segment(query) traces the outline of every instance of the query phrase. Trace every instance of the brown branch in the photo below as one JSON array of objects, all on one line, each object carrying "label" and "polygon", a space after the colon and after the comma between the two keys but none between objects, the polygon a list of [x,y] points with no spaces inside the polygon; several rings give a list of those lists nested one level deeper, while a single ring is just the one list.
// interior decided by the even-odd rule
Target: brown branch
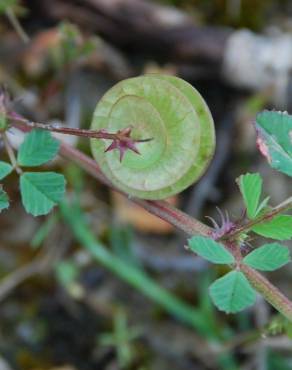
[{"label": "brown branch", "polygon": [[193,20],[187,13],[180,12],[177,8],[161,6],[152,1],[144,0],[135,1],[131,0],[117,0],[113,1],[97,0],[84,0],[80,6],[80,1],[52,0],[48,2],[35,2],[39,15],[45,17],[56,20],[67,19],[78,25],[83,29],[89,29],[103,36],[105,40],[121,48],[152,55],[155,53],[168,62],[171,60],[176,62],[181,61],[192,64],[196,61],[204,61],[205,68],[213,74],[215,68],[218,72],[223,56],[225,47],[232,30],[220,27],[199,27],[195,25]]},{"label": "brown branch", "polygon": [[23,266],[11,273],[0,281],[0,302],[2,302],[15,288],[28,279],[44,272],[44,264],[42,260],[37,259]]}]

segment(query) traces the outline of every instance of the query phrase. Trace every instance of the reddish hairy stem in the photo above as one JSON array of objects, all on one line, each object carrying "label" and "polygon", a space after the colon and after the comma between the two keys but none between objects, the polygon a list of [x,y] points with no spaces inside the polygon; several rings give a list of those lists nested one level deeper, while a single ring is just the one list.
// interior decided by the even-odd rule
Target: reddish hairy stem
[{"label": "reddish hairy stem", "polygon": [[[146,209],[149,212],[157,216],[181,230],[190,235],[200,234],[201,235],[210,236],[212,232],[212,229],[181,211],[172,206],[168,203],[164,201],[149,201],[131,197],[132,201]],[[128,197],[130,196],[124,193],[118,189],[117,190],[106,177],[102,173],[98,165],[95,161],[76,149],[64,143],[61,143],[60,154],[70,160],[76,163],[87,172],[112,189]],[[43,126],[50,131],[56,132],[55,128],[50,126],[31,122],[21,116],[13,114],[8,116],[12,121],[14,126],[18,127],[26,131],[33,128],[43,128]],[[110,136],[115,134],[106,134]]]},{"label": "reddish hairy stem", "polygon": [[241,266],[241,270],[245,275],[253,287],[275,308],[287,318],[292,322],[292,302],[276,287],[272,284],[262,275],[257,271],[253,269],[246,265],[242,264]]},{"label": "reddish hairy stem", "polygon": [[[126,133],[119,131],[116,133],[109,133],[104,130],[88,130],[76,128],[62,127],[58,127],[55,125],[51,125],[34,122],[28,120],[12,112],[6,116],[12,120],[15,125],[28,126],[31,128],[36,128],[58,133],[76,136],[90,138],[112,140],[116,140],[125,142],[134,142],[138,143],[151,141],[153,138],[141,139],[136,140],[126,135],[127,129],[122,130]],[[130,132],[131,128],[129,127],[128,131]]]},{"label": "reddish hairy stem", "polygon": [[[225,245],[235,257],[240,266],[241,271],[243,272],[251,284],[267,301],[287,318],[292,322],[292,302],[262,275],[246,265],[240,264],[241,257],[240,248],[233,243],[227,243],[226,241]],[[131,198],[132,201],[138,204],[153,214],[175,226],[189,235],[199,234],[206,236],[211,236],[212,232],[211,228],[187,215],[164,201],[148,201],[135,198]],[[66,144],[62,144],[61,149],[61,155],[71,160],[79,165],[86,171],[107,185],[125,195],[124,193],[114,188],[101,172],[96,162],[77,150]]]},{"label": "reddish hairy stem", "polygon": [[254,226],[266,221],[272,220],[275,216],[288,210],[292,207],[292,199],[290,198],[278,206],[274,208],[269,212],[261,216],[254,220],[249,221],[243,225],[238,226],[235,230],[230,233],[227,234],[220,239],[223,241],[228,240],[232,240],[238,236],[242,233],[249,230]]},{"label": "reddish hairy stem", "polygon": [[141,206],[151,213],[159,217],[183,231],[189,235],[199,234],[201,235],[210,236],[212,231],[208,226],[182,212],[165,201],[153,201],[143,200],[129,196],[113,186],[110,182],[102,173],[97,163],[86,155],[67,144],[62,143],[60,151],[61,155],[78,164],[82,168],[96,178],[114,190],[128,197],[135,203]]},{"label": "reddish hairy stem", "polygon": [[[292,302],[285,296],[261,274],[244,264],[240,264],[241,256],[239,246],[229,242],[224,242],[226,247],[236,258],[241,270],[245,275],[251,284],[267,301],[287,318],[292,322]],[[146,210],[178,228],[189,235],[197,234],[212,237],[212,229],[206,225],[182,212],[164,201],[151,201],[143,200],[131,197],[131,200],[146,209]],[[76,149],[62,142],[60,152],[62,156],[76,163],[87,172],[111,188],[129,197],[128,195],[115,188],[105,176],[101,172],[99,167],[95,161]],[[22,129],[28,131],[28,125]]]}]

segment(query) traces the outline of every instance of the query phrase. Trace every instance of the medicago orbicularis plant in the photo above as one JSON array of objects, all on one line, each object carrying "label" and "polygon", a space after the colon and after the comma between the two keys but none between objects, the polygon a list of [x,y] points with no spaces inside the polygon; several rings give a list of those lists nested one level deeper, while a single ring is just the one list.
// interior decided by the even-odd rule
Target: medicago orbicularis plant
[{"label": "medicago orbicularis plant", "polygon": [[[242,271],[246,271],[246,266],[263,271],[273,271],[290,262],[289,248],[276,242],[265,244],[247,254],[240,250],[245,246],[251,232],[267,238],[282,241],[292,239],[292,216],[286,213],[292,206],[292,199],[290,198],[283,202],[280,206],[273,208],[269,205],[269,197],[262,199],[262,180],[259,174],[247,174],[239,177],[238,183],[245,205],[247,222],[242,225],[231,225],[225,234],[220,233],[220,229],[212,235],[216,238],[231,241],[230,246],[238,249],[233,254],[222,245],[213,239],[195,236],[189,240],[189,248],[211,262],[219,264],[227,264],[231,267],[232,271],[214,282],[210,287],[210,293],[214,303],[220,309],[226,312],[237,312],[255,302],[255,291]],[[257,132],[257,143],[260,150],[268,160],[272,167],[292,177],[292,117],[285,113],[264,111],[258,115],[255,123]]]},{"label": "medicago orbicularis plant", "polygon": [[[214,282],[210,288],[210,294],[216,306],[226,312],[237,312],[252,304],[255,300],[255,291],[261,293],[268,301],[288,318],[292,321],[292,303],[260,274],[255,270],[272,271],[290,262],[289,249],[276,242],[269,242],[254,250],[250,249],[251,234],[255,234],[274,240],[287,240],[292,238],[292,216],[286,213],[292,206],[291,198],[276,208],[269,205],[269,197],[262,198],[262,180],[259,174],[247,174],[239,177],[238,183],[246,209],[246,217],[242,220],[235,222],[230,221],[228,217],[222,217],[222,225],[215,224],[214,230],[175,209],[168,208],[167,204],[155,201],[179,192],[200,178],[214,153],[215,141],[213,121],[208,108],[201,96],[193,87],[181,79],[170,76],[151,75],[129,79],[121,82],[108,91],[98,104],[95,111],[91,130],[70,129],[31,122],[11,111],[4,103],[4,99],[0,100],[1,130],[4,141],[7,140],[5,131],[12,125],[39,129],[29,133],[19,151],[17,158],[10,157],[12,164],[6,163],[1,166],[2,178],[9,174],[14,167],[20,174],[22,199],[26,210],[35,215],[46,214],[63,197],[65,181],[61,175],[48,172],[23,173],[22,167],[40,165],[53,158],[59,148],[48,132],[41,131],[40,129],[82,136],[91,137],[92,152],[103,173],[117,189],[135,198],[152,199],[152,203],[139,203],[159,210],[156,214],[169,214],[166,219],[193,235],[188,242],[190,250],[213,263],[228,265],[231,271]],[[258,137],[258,146],[273,167],[291,176],[292,172],[292,150],[291,139],[292,117],[278,112],[263,112],[257,116],[256,126]],[[74,152],[76,162],[91,173],[98,170],[87,158]],[[6,207],[8,203],[7,196],[2,189],[0,196],[0,207],[4,201]],[[184,228],[183,221],[189,222],[190,227]],[[47,145],[40,145],[42,135]]]}]

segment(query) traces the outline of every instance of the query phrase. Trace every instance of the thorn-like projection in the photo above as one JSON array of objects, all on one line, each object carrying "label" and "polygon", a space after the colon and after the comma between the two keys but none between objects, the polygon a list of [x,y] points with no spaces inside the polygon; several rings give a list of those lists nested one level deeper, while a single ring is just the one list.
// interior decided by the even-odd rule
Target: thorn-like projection
[{"label": "thorn-like projection", "polygon": [[[133,128],[130,127],[120,130],[116,133],[116,137],[112,142],[105,150],[105,152],[108,152],[113,150],[118,149],[120,154],[120,161],[121,163],[127,150],[130,150],[140,155],[140,153],[136,145],[136,143],[142,142],[146,142],[151,140],[153,139],[147,139],[139,140],[131,139],[131,133],[132,129]],[[106,129],[102,131],[106,132]]]},{"label": "thorn-like projection", "polygon": [[232,231],[236,226],[236,224],[231,221],[227,212],[226,210],[225,215],[223,213],[218,207],[216,207],[221,219],[220,226],[218,224],[212,217],[206,217],[212,222],[214,229],[213,234],[212,232],[212,237],[216,240],[222,237]]},{"label": "thorn-like projection", "polygon": [[105,152],[108,152],[114,150],[114,149],[118,149],[120,154],[120,161],[121,163],[123,159],[125,154],[128,149],[133,151],[138,154],[140,154],[140,153],[136,147],[135,143],[133,142],[125,142],[121,140],[113,140],[113,142],[106,148]]}]

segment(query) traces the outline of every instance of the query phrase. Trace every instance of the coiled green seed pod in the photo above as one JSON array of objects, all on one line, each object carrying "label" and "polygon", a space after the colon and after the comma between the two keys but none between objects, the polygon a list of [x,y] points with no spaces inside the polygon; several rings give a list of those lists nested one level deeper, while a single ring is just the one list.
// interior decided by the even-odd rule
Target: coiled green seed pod
[{"label": "coiled green seed pod", "polygon": [[213,155],[215,147],[215,136],[213,119],[205,102],[197,90],[188,83],[177,77],[161,75],[146,75],[125,80],[117,84],[108,91],[98,103],[95,110],[91,128],[95,130],[105,129],[109,132],[115,132],[132,125],[132,139],[139,139],[152,138],[151,141],[137,144],[140,155],[127,150],[124,159],[120,162],[118,151],[104,152],[109,143],[105,140],[91,139],[91,146],[93,155],[105,175],[115,186],[132,196],[147,199],[162,199],[180,192],[198,180],[205,171]]}]

